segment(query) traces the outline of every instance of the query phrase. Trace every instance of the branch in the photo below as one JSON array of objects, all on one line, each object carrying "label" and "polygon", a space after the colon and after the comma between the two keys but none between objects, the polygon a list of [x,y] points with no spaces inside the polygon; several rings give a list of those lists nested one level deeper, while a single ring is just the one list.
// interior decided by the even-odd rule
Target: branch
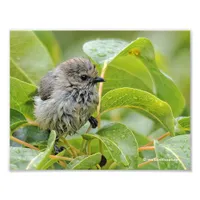
[{"label": "branch", "polygon": [[146,150],[155,150],[155,147],[153,146],[145,146],[138,148],[139,153],[140,152]]},{"label": "branch", "polygon": [[[164,134],[155,140],[161,141],[159,140],[161,140],[168,136],[170,136],[170,132],[168,132]],[[143,146],[149,146],[153,144],[153,141],[150,142]]]},{"label": "branch", "polygon": [[154,161],[154,157],[153,159],[151,159],[142,163],[138,164],[138,168],[144,167],[143,166],[148,164]]},{"label": "branch", "polygon": [[[100,115],[100,110],[101,100],[103,88],[103,83],[102,81],[99,85],[99,93],[98,91],[99,97],[99,103],[97,107],[97,116],[98,124],[98,128],[100,128],[100,120],[101,122]],[[101,73],[101,77],[104,78],[107,67],[107,63],[105,60],[104,65]]]}]

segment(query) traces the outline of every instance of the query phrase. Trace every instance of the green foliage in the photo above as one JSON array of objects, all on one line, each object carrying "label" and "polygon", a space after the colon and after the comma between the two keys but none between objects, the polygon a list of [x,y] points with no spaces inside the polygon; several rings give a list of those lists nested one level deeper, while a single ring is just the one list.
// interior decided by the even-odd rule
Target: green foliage
[{"label": "green foliage", "polygon": [[32,159],[40,153],[38,151],[27,148],[17,147],[10,147],[10,169],[13,170],[22,170],[26,169],[27,166]]},{"label": "green foliage", "polygon": [[88,169],[92,168],[92,167],[97,165],[101,160],[101,154],[99,153],[95,153],[95,154],[87,156],[86,155],[82,156],[79,156],[77,157],[72,161],[68,164],[68,169]]},{"label": "green foliage", "polygon": [[27,123],[27,121],[23,114],[17,111],[18,110],[10,109],[10,127],[11,131],[15,130],[16,128],[23,124]]},{"label": "green foliage", "polygon": [[[67,44],[62,42],[58,33],[49,31],[10,31],[10,129],[12,136],[22,141],[19,145],[16,141],[10,141],[10,170],[41,170],[60,169],[71,170],[90,169],[95,170],[100,169],[169,170],[190,170],[191,166],[190,155],[190,117],[184,113],[189,113],[188,100],[189,88],[181,78],[175,82],[170,77],[176,78],[178,74],[168,74],[175,71],[168,66],[169,55],[165,56],[158,51],[150,40],[146,38],[139,38],[130,42],[120,39],[99,39],[81,43],[84,47],[75,50],[75,56],[85,53],[96,66],[100,75],[103,71],[106,82],[103,85],[102,96],[100,104],[100,112],[95,113],[99,120],[99,129],[88,130],[88,124],[84,125],[76,135],[66,137],[67,142],[62,139],[58,142],[58,146],[64,146],[65,150],[53,157],[56,138],[56,132],[52,130],[50,134],[46,131],[41,130],[34,121],[34,98],[37,94],[37,86],[42,76],[62,61],[62,57],[66,60],[66,53],[63,49],[63,45],[67,47],[67,52],[71,51]],[[173,56],[177,55],[180,62],[179,48],[186,48],[182,42],[174,49]],[[31,149],[27,144],[36,146],[38,150]],[[101,166],[104,155],[107,161]],[[144,147],[150,147],[152,150],[144,150]],[[73,37],[68,35],[70,41]],[[151,160],[148,164],[143,162]],[[189,80],[187,75],[187,85]]]},{"label": "green foliage", "polygon": [[40,152],[36,157],[34,157],[28,165],[26,169],[28,170],[31,169],[35,169],[40,170],[38,169],[43,169],[46,164],[49,159],[49,155],[50,155],[53,149],[56,138],[56,133],[55,131],[51,131],[48,141],[47,147],[45,151],[44,152]]},{"label": "green foliage", "polygon": [[96,133],[98,134],[86,134],[82,135],[84,139],[88,140],[97,139],[101,141],[105,146],[114,161],[118,163],[122,163],[123,165],[127,167],[128,166],[132,169],[137,168],[138,149],[138,145],[134,135],[131,130],[128,129],[125,125],[117,123],[112,123],[106,126],[105,126]]},{"label": "green foliage", "polygon": [[174,131],[174,121],[172,112],[170,107],[166,102],[162,101],[155,96],[148,93],[144,91],[135,89],[127,88],[121,88],[119,89],[113,90],[103,96],[101,103],[101,113],[103,113],[113,109],[118,108],[126,107],[141,110],[148,113],[152,117],[160,122],[166,130],[170,131],[173,135]]},{"label": "green foliage", "polygon": [[10,80],[10,89],[11,87],[10,94],[10,107],[20,112],[25,116],[28,117],[33,118],[33,97],[36,92],[36,86],[30,84],[22,81],[18,79],[11,77]]},{"label": "green foliage", "polygon": [[190,135],[182,135],[180,136],[176,136],[163,142],[164,143],[160,143],[156,141],[155,142],[155,148],[157,159],[159,159],[158,163],[159,169],[168,170],[182,170],[180,169],[189,170],[190,168],[191,163],[190,146]]}]

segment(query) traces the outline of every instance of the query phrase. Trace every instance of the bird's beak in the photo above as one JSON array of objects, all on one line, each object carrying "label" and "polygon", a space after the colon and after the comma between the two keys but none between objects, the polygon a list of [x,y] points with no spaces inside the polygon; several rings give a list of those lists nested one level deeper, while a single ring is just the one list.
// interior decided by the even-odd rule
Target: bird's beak
[{"label": "bird's beak", "polygon": [[96,77],[95,79],[94,77],[94,83],[102,82],[106,82],[105,81],[104,79],[100,77]]}]

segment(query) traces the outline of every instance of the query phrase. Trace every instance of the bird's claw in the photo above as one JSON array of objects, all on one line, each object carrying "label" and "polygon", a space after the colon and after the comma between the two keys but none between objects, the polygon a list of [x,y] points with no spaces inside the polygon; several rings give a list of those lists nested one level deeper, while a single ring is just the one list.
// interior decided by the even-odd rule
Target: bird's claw
[{"label": "bird's claw", "polygon": [[61,152],[66,148],[62,146],[60,147],[57,146],[57,145],[54,145],[54,151],[55,155],[56,155]]},{"label": "bird's claw", "polygon": [[98,122],[97,119],[91,116],[89,119],[88,119],[92,127],[92,128],[96,128],[98,126]]}]

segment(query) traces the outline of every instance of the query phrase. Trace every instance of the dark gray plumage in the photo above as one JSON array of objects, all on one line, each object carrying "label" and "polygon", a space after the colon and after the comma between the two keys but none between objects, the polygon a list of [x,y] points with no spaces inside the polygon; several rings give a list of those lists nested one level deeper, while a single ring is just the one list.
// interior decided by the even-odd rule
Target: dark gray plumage
[{"label": "dark gray plumage", "polygon": [[98,95],[96,87],[96,83],[104,81],[103,79],[97,76],[97,72],[94,65],[87,59],[79,58],[74,58],[60,64],[53,70],[47,73],[41,80],[38,91],[40,95],[35,97],[35,112],[36,120],[41,128],[45,130],[55,130],[58,134],[58,136],[63,135],[70,135],[74,134],[78,130],[89,120],[94,129],[95,122],[97,122],[95,118],[91,117],[97,106],[98,102]]}]

